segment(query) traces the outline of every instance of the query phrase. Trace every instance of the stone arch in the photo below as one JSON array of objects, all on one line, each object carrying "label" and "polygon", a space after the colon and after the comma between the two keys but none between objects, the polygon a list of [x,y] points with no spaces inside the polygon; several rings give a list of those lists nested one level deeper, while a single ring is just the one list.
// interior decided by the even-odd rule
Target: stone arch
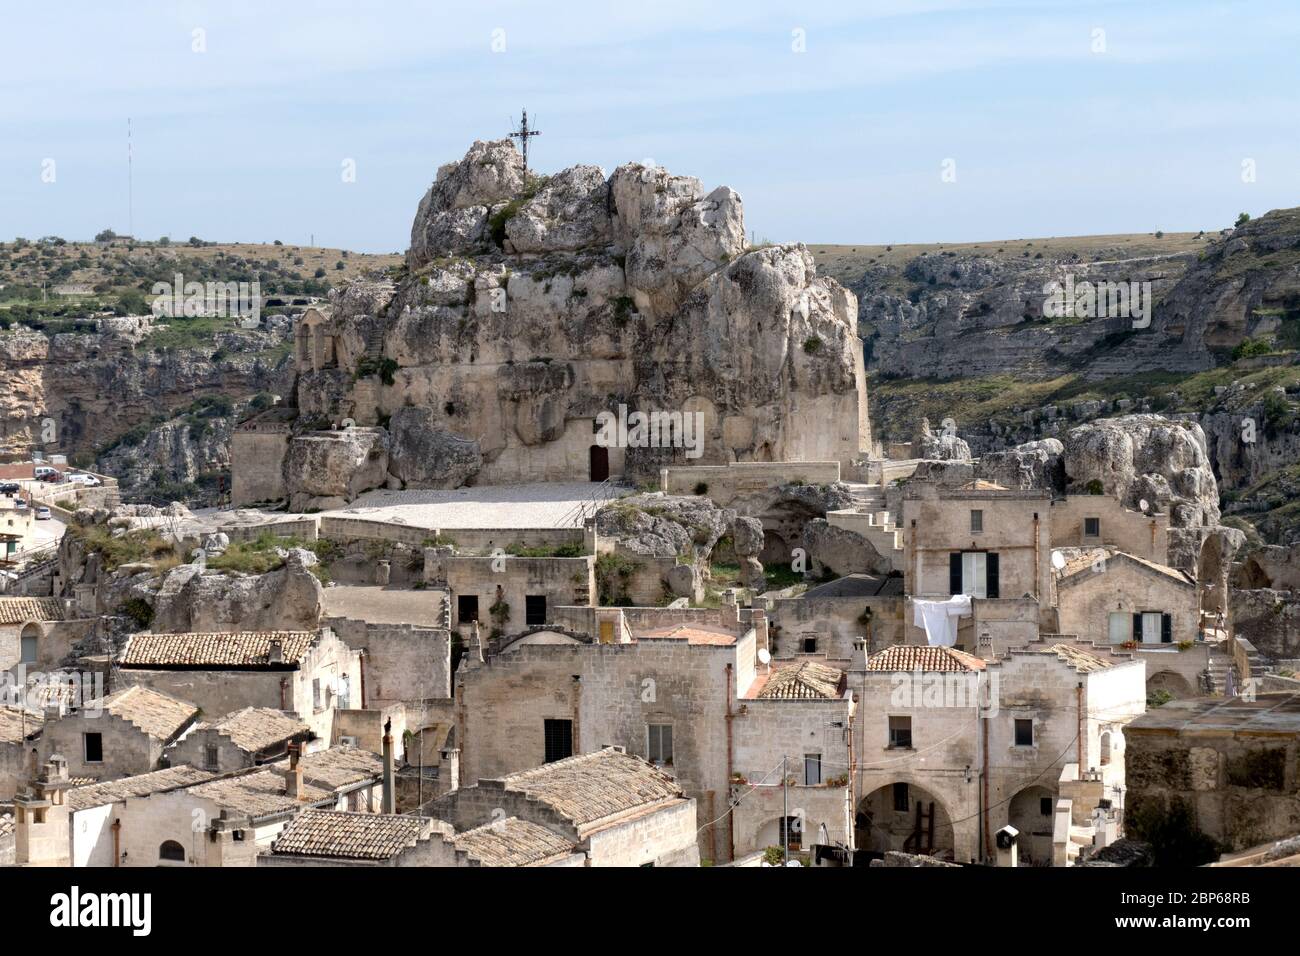
[{"label": "stone arch", "polygon": [[1251,590],[1271,588],[1273,584],[1271,577],[1253,556],[1245,559],[1235,576],[1234,585],[1241,589]]},{"label": "stone arch", "polygon": [[158,858],[160,862],[184,862],[186,858],[184,847],[179,842],[172,840],[168,840],[160,844]]},{"label": "stone arch", "polygon": [[1099,741],[1099,760],[1101,766],[1106,766],[1110,764],[1114,754],[1114,744],[1112,732],[1109,730],[1105,730],[1100,734]]},{"label": "stone arch", "polygon": [[790,546],[784,537],[776,531],[765,529],[763,533],[764,541],[762,550],[759,556],[760,562],[765,565],[772,563],[788,563],[791,558],[791,551]]},{"label": "stone arch", "polygon": [[1228,566],[1225,559],[1224,546],[1220,536],[1216,534],[1210,534],[1203,541],[1198,558],[1197,569],[1197,578],[1200,589],[1201,612],[1216,615],[1222,610],[1226,612],[1226,591]]},{"label": "stone arch", "polygon": [[952,818],[942,801],[927,789],[908,781],[899,780],[873,790],[860,801],[855,812],[855,844],[859,849],[875,853],[894,851],[931,855],[950,860],[955,856],[955,833]]},{"label": "stone arch", "polygon": [[[1021,865],[1051,866],[1055,802],[1056,795],[1052,790],[1042,784],[1033,784],[1023,788],[1012,797],[1008,806],[1008,822],[1019,831],[1018,851]],[[1049,813],[1043,814],[1045,808]]]},{"label": "stone arch", "polygon": [[[756,836],[756,846],[761,849],[769,847],[781,847],[783,834],[789,832],[791,852],[808,849],[815,838],[814,834],[804,833],[797,817],[792,815],[784,818],[780,816],[771,817],[758,828]],[[788,822],[783,825],[783,820]]]},{"label": "stone arch", "polygon": [[1173,671],[1166,670],[1157,672],[1148,677],[1146,684],[1148,699],[1161,692],[1168,693],[1172,699],[1184,699],[1197,696],[1196,690],[1184,676]]}]

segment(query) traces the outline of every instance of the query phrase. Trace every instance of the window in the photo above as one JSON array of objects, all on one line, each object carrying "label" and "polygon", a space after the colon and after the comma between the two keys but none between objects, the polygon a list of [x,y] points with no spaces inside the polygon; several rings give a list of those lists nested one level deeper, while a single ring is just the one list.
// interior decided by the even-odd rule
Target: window
[{"label": "window", "polygon": [[814,637],[806,637],[802,639],[803,653],[811,654],[816,653],[817,645],[817,639]]},{"label": "window", "polygon": [[781,834],[783,842],[789,849],[800,849],[802,845],[802,822],[798,816],[789,816],[781,819]]},{"label": "window", "polygon": [[614,621],[604,620],[599,622],[599,642],[603,644],[610,644],[614,643]]},{"label": "window", "polygon": [[821,754],[806,754],[804,758],[804,782],[806,786],[816,786],[822,784],[821,763]]},{"label": "window", "polygon": [[219,749],[217,746],[209,745],[205,747],[205,765],[206,769],[215,770],[219,769]]},{"label": "window", "polygon": [[312,689],[313,707],[316,712],[320,712],[323,708],[321,688],[320,680],[318,678],[312,680]]},{"label": "window", "polygon": [[895,812],[907,813],[910,808],[910,796],[908,783],[895,783],[893,786],[893,808]]},{"label": "window", "polygon": [[83,735],[84,743],[84,758],[87,763],[97,763],[103,761],[102,733],[86,733]]},{"label": "window", "polygon": [[648,758],[651,762],[666,765],[673,765],[673,745],[672,726],[668,724],[649,724],[647,728],[648,746]]},{"label": "window", "polygon": [[1172,615],[1159,612],[1141,612],[1132,615],[1133,640],[1145,643],[1172,643]]},{"label": "window", "polygon": [[1111,644],[1121,644],[1130,640],[1132,636],[1131,631],[1131,616],[1126,612],[1118,611],[1109,613],[1108,628],[1109,640]]},{"label": "window", "polygon": [[475,622],[479,620],[478,595],[457,595],[457,614],[458,622],[462,624]]},{"label": "window", "polygon": [[573,751],[572,732],[572,721],[567,719],[544,719],[544,762],[548,763],[564,759],[572,755]]},{"label": "window", "polygon": [[888,721],[889,749],[910,749],[912,745],[912,722],[910,716],[889,716]]},{"label": "window", "polygon": [[1015,745],[1027,747],[1034,745],[1033,730],[1033,719],[1018,718],[1014,720],[1015,740]]},{"label": "window", "polygon": [[983,510],[975,509],[970,512],[970,529],[972,533],[979,533],[983,531]]},{"label": "window", "polygon": [[1050,797],[1042,797],[1040,800],[1040,814],[1044,816],[1051,816],[1053,813],[1053,799]]},{"label": "window", "polygon": [[22,634],[20,642],[20,663],[27,664],[36,664],[38,657],[38,653],[39,635],[29,630]]},{"label": "window", "polygon": [[525,600],[525,626],[539,626],[547,623],[547,600],[545,595],[526,595]]},{"label": "window", "polygon": [[999,555],[995,552],[967,551],[965,552],[951,552],[950,557],[950,595],[965,594],[975,598],[998,598],[1000,586],[999,579]]},{"label": "window", "polygon": [[161,844],[159,848],[159,861],[185,862],[185,852],[183,846],[178,842],[169,840]]},{"label": "window", "polygon": [[1084,537],[1095,538],[1100,537],[1100,519],[1096,517],[1085,517],[1084,522]]}]

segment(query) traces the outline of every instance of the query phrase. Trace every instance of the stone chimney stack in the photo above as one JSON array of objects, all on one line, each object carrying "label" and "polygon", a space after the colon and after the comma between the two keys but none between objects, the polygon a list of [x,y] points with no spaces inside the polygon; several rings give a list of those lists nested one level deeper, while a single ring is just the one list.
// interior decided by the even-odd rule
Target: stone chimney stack
[{"label": "stone chimney stack", "polygon": [[302,766],[300,762],[300,755],[301,745],[296,741],[290,743],[288,747],[289,761],[289,771],[286,783],[286,794],[291,799],[301,801],[306,800]]},{"label": "stone chimney stack", "polygon": [[384,725],[384,734],[382,742],[383,754],[383,769],[382,812],[389,814],[395,813],[393,738],[391,734],[391,718],[387,718]]},{"label": "stone chimney stack", "polygon": [[280,639],[275,638],[270,641],[268,652],[268,663],[273,664],[280,664],[284,662],[283,651],[283,644]]}]

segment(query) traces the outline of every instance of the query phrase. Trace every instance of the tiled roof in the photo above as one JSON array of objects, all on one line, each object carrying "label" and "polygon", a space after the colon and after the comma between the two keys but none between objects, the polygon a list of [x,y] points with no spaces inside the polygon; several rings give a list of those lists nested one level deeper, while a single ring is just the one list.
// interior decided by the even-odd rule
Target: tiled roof
[{"label": "tiled roof", "polygon": [[369,860],[385,860],[416,844],[418,840],[432,829],[434,821],[428,818],[401,814],[375,814],[312,809],[299,814],[281,833],[272,844],[271,853],[312,857]]},{"label": "tiled roof", "polygon": [[5,706],[0,708],[0,742],[11,743],[20,743],[25,739],[24,732],[28,736],[40,731],[44,718],[39,714],[16,707]]},{"label": "tiled roof", "polygon": [[1084,650],[1070,644],[1059,643],[1039,648],[1035,647],[1029,649],[1038,653],[1050,654],[1054,653],[1061,661],[1071,665],[1079,672],[1093,672],[1113,667],[1115,662],[1093,653]]},{"label": "tiled roof", "polygon": [[0,838],[12,836],[14,832],[14,819],[12,814],[7,813],[0,817]]},{"label": "tiled roof", "polygon": [[984,670],[986,661],[954,648],[923,645],[893,645],[867,659],[866,666],[867,671],[910,671],[914,670],[943,672]]},{"label": "tiled roof", "polygon": [[843,674],[841,670],[809,659],[790,665],[772,664],[773,670],[755,696],[759,699],[832,699],[839,696],[838,690]]},{"label": "tiled roof", "polygon": [[541,826],[513,816],[459,834],[455,840],[457,849],[466,853],[469,858],[489,867],[528,866],[537,864],[574,851],[574,844]]},{"label": "tiled roof", "polygon": [[681,624],[675,626],[653,629],[636,634],[637,639],[677,639],[684,640],[693,645],[717,645],[721,646],[735,644],[737,638],[734,633],[722,629],[699,625]]},{"label": "tiled roof", "polygon": [[63,602],[56,598],[48,597],[0,597],[0,624],[20,624],[32,621],[62,621],[67,618]]},{"label": "tiled roof", "polygon": [[184,666],[204,666],[217,668],[270,666],[269,654],[273,640],[281,643],[283,664],[294,665],[301,659],[317,637],[317,631],[290,631],[198,632],[172,634],[160,633],[137,633],[129,639],[120,662],[124,667]]},{"label": "tiled roof", "polygon": [[86,704],[86,710],[101,709],[134,725],[148,735],[163,740],[169,740],[198,715],[199,709],[194,705],[141,685],[133,685],[97,701]]},{"label": "tiled roof", "polygon": [[220,808],[251,817],[260,817],[290,811],[329,798],[331,792],[306,784],[303,789],[304,800],[296,800],[288,796],[285,776],[271,769],[262,769],[255,772],[217,779],[187,788],[190,793],[213,802]]},{"label": "tiled roof", "polygon": [[108,804],[161,791],[188,786],[212,779],[216,774],[188,765],[175,767],[104,782],[98,782],[84,786],[75,786],[67,792],[67,802],[74,811]]},{"label": "tiled roof", "polygon": [[610,748],[557,761],[504,777],[502,781],[507,792],[517,792],[545,803],[578,826],[665,800],[682,797],[682,791],[673,778],[641,758]]},{"label": "tiled roof", "polygon": [[254,753],[287,740],[310,729],[308,725],[295,716],[270,708],[248,707],[226,715],[215,721],[199,725],[195,730],[210,730],[227,737],[239,748],[247,752]]},{"label": "tiled roof", "polygon": [[[300,759],[305,781],[313,785],[336,789],[346,787],[382,776],[383,762],[380,756],[364,749],[353,747],[337,746],[303,755]],[[276,764],[282,768],[287,767],[287,762],[281,761]]]},{"label": "tiled roof", "polygon": [[1196,580],[1187,572],[1114,549],[1101,547],[1081,549],[1074,556],[1067,559],[1060,572],[1062,582],[1088,571],[1097,565],[1099,570],[1104,569],[1104,562],[1112,560],[1127,560],[1146,570],[1164,575],[1184,585],[1193,586]]}]

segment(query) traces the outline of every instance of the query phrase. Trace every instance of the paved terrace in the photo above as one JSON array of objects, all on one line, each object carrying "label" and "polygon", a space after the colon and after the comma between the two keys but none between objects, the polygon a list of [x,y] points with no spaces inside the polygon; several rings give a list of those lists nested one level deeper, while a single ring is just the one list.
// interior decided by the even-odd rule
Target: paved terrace
[{"label": "paved terrace", "polygon": [[475,487],[446,490],[378,490],[365,493],[346,508],[324,512],[332,516],[362,518],[440,530],[468,529],[577,527],[581,525],[580,506],[610,493],[608,486],[587,482],[575,483],[540,483]]}]

